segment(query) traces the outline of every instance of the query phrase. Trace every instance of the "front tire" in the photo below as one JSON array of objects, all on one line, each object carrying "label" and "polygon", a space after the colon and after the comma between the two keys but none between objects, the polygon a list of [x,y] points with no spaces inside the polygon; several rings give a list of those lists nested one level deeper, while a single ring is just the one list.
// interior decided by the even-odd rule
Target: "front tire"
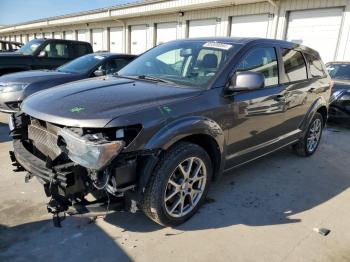
[{"label": "front tire", "polygon": [[186,142],[180,142],[174,146],[162,156],[145,190],[141,204],[141,208],[148,217],[157,223],[164,226],[175,226],[184,222],[194,215],[204,201],[212,175],[212,164],[210,158],[205,150],[198,145]]},{"label": "front tire", "polygon": [[309,125],[304,137],[296,144],[293,147],[293,148],[297,155],[301,156],[306,157],[313,155],[317,149],[319,145],[321,139],[323,126],[324,126],[324,121],[322,116],[320,113],[316,112]]}]

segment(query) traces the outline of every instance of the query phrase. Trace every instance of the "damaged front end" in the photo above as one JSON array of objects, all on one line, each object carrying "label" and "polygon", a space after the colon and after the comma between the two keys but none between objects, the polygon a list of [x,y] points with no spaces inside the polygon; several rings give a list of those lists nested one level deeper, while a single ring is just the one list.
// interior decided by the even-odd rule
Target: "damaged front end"
[{"label": "damaged front end", "polygon": [[[96,205],[96,201],[102,205],[109,204],[110,197],[115,198],[123,196],[125,192],[134,190],[138,182],[137,174],[148,157],[154,154],[154,152],[123,152],[141,130],[141,124],[122,128],[94,129],[65,127],[36,119],[23,113],[17,113],[10,116],[10,134],[13,138],[13,149],[10,153],[11,160],[17,171],[27,171],[26,182],[34,176],[43,184],[47,196],[51,198],[47,209],[57,217],[59,212],[64,212],[74,206],[79,213],[91,211],[85,207],[91,204]],[[84,197],[90,193],[97,199],[94,203],[88,202]]]}]

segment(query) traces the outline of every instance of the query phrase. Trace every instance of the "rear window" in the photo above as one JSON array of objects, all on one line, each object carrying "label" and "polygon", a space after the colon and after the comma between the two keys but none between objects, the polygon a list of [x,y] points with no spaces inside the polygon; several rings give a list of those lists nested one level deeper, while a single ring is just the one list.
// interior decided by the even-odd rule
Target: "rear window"
[{"label": "rear window", "polygon": [[90,50],[87,45],[83,44],[73,44],[72,46],[73,52],[73,56],[75,57],[79,57],[90,53]]},{"label": "rear window", "polygon": [[313,78],[324,77],[326,76],[326,74],[324,70],[322,61],[314,56],[306,53],[304,53],[305,56],[309,64],[310,69],[310,73]]},{"label": "rear window", "polygon": [[301,52],[289,49],[282,49],[282,53],[285,71],[285,73],[287,77],[289,82],[291,82],[303,80],[307,79],[307,71],[305,61]]}]

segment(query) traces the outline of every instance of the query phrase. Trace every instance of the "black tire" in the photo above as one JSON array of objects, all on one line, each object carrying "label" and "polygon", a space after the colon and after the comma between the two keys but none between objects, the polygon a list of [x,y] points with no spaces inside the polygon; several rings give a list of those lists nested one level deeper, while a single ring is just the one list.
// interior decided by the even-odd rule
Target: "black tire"
[{"label": "black tire", "polygon": [[[202,204],[208,191],[208,187],[212,177],[212,165],[210,157],[203,148],[195,144],[187,142],[180,142],[172,147],[164,154],[163,154],[156,167],[147,185],[141,201],[140,206],[143,211],[150,219],[163,226],[176,226],[184,222],[193,216]],[[168,182],[175,172],[180,164],[193,156],[196,160],[200,159],[205,166],[206,174],[206,181],[204,184],[205,188],[202,190],[202,194],[196,205],[193,205],[192,210],[188,213],[180,217],[174,217],[170,215],[166,208],[166,200],[165,202],[166,191],[169,185]],[[183,192],[178,194],[184,194]]]},{"label": "black tire", "polygon": [[[319,145],[322,136],[322,132],[324,125],[324,120],[321,114],[317,112],[316,112],[314,116],[310,122],[306,132],[304,136],[299,142],[294,145],[293,144],[293,149],[296,154],[303,157],[307,157],[313,155],[316,151]],[[316,121],[320,121],[321,125],[319,133],[319,140],[318,138],[317,143],[311,150],[308,147],[307,141],[310,136],[311,130],[315,122]]]}]

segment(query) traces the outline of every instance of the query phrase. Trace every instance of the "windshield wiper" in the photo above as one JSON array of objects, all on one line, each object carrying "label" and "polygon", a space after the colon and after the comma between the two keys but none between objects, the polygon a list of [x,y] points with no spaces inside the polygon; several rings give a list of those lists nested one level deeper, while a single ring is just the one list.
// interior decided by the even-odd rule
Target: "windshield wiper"
[{"label": "windshield wiper", "polygon": [[174,82],[167,80],[152,76],[140,75],[136,77],[139,79],[148,80],[152,81],[165,83],[174,84]]},{"label": "windshield wiper", "polygon": [[127,76],[118,74],[118,72],[112,74],[113,76],[123,78],[135,80],[139,79],[143,80],[147,80],[157,82],[172,84],[176,84],[176,83],[169,80],[167,80],[151,76],[142,75],[132,76]]}]

